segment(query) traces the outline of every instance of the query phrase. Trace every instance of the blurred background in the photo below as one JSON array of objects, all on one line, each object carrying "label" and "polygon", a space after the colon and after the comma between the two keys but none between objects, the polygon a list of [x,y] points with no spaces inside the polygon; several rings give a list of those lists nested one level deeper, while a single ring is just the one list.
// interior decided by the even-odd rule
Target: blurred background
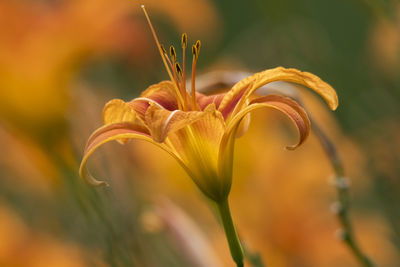
[{"label": "blurred background", "polygon": [[[218,70],[255,72],[282,65],[314,73],[337,89],[340,102],[338,110],[332,113],[319,98],[305,90],[300,92],[305,105],[314,119],[334,142],[345,165],[345,173],[351,180],[351,214],[355,236],[362,250],[379,266],[400,266],[400,3],[396,0],[303,0],[299,1],[157,0],[2,0],[0,6],[0,182],[0,266],[229,266],[233,266],[223,232],[207,202],[181,168],[163,152],[147,143],[131,142],[125,146],[114,143],[107,144],[92,156],[90,167],[96,177],[106,179],[112,186],[105,188],[91,188],[78,178],[78,168],[85,142],[92,131],[101,125],[102,106],[111,98],[132,99],[150,85],[168,78],[140,7],[144,2],[163,45],[179,45],[181,32],[187,32],[191,43],[201,38],[202,48],[198,64],[198,74]],[[283,147],[294,142],[296,133],[288,120],[276,111],[255,112],[249,132],[237,141],[231,206],[240,236],[251,251],[259,253],[268,266],[359,266],[353,254],[334,234],[340,225],[329,207],[336,201],[336,190],[328,183],[333,171],[314,134],[295,152],[284,151]]]}]

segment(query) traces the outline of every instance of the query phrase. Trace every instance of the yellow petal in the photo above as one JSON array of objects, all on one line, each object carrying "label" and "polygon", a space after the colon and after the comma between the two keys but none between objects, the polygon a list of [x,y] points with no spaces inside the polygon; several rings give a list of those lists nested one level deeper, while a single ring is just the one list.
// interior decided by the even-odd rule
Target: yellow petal
[{"label": "yellow petal", "polygon": [[231,90],[226,95],[222,101],[219,109],[223,114],[225,109],[232,109],[232,105],[242,106],[244,100],[259,88],[268,83],[276,81],[286,81],[302,85],[310,88],[320,95],[327,103],[332,110],[336,109],[338,105],[338,98],[334,89],[328,84],[315,75],[308,72],[302,72],[296,69],[288,69],[281,67],[267,70],[257,73],[242,80],[233,86]]},{"label": "yellow petal", "polygon": [[238,138],[244,135],[247,131],[249,127],[251,119],[251,115],[252,114],[248,113],[243,118],[240,123],[237,131],[235,136]]},{"label": "yellow petal", "polygon": [[79,173],[81,177],[87,182],[92,185],[97,186],[107,185],[105,182],[96,180],[89,172],[86,167],[87,160],[90,156],[97,148],[106,143],[113,140],[124,139],[139,139],[147,141],[152,143],[165,150],[176,159],[185,169],[186,167],[183,163],[178,156],[172,153],[170,149],[163,144],[161,144],[154,142],[149,134],[147,129],[140,125],[128,122],[120,122],[122,123],[109,124],[102,127],[96,130],[89,138],[86,146],[84,151],[84,155],[79,169]]},{"label": "yellow petal", "polygon": [[195,122],[205,115],[205,113],[201,111],[189,111],[187,112],[179,110],[170,111],[163,108],[157,105],[151,104],[147,110],[145,116],[145,122],[149,129],[154,140],[158,142],[163,142],[169,134]]},{"label": "yellow petal", "polygon": [[216,109],[214,104],[210,104],[203,112],[203,116],[191,124],[176,131],[168,136],[167,141],[172,146],[192,172],[191,178],[201,190],[205,194],[216,201],[225,198],[229,192],[231,183],[231,179],[222,179],[218,172],[218,163],[219,145],[222,137],[225,131],[225,123],[221,113]]},{"label": "yellow petal", "polygon": [[[135,120],[135,116],[136,118],[135,112],[132,107],[122,100],[118,99],[114,99],[106,103],[106,104],[103,110],[102,118],[105,125],[115,123],[125,122],[129,122],[133,123]],[[129,139],[118,139],[117,141],[121,143],[121,144],[125,144],[128,140]]]},{"label": "yellow petal", "polygon": [[122,100],[118,99],[114,99],[106,103],[106,104],[103,110],[103,112],[102,116],[104,124],[109,124],[123,122],[133,122],[135,119],[135,112],[132,108],[132,107]]}]

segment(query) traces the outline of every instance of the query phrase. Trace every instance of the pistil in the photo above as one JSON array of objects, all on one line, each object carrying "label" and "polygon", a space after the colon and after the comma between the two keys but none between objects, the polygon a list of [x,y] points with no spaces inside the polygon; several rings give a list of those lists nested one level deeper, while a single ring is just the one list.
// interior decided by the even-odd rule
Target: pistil
[{"label": "pistil", "polygon": [[[149,17],[149,16],[143,4],[141,7],[145,15],[155,41],[162,59],[169,76],[171,80],[174,84],[175,92],[177,96],[178,108],[182,109],[184,102],[178,86],[174,82],[175,80],[168,65],[167,60],[169,61],[168,57],[166,56],[166,52],[163,48],[159,41]],[[170,68],[174,71],[173,67]]]}]

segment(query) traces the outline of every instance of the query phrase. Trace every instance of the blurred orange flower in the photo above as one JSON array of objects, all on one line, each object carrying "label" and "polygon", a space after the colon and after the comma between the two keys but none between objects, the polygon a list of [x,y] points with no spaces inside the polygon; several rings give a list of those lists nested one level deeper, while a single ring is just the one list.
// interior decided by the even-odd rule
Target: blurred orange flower
[{"label": "blurred orange flower", "polygon": [[88,262],[96,262],[96,266],[105,266],[103,263],[91,256],[80,247],[72,244],[64,243],[45,233],[29,228],[18,216],[2,203],[0,203],[0,233],[1,237],[0,244],[0,266],[31,267],[78,267],[91,266]]},{"label": "blurred orange flower", "polygon": [[[52,2],[44,1],[33,1],[23,2],[7,0],[0,2],[0,24],[8,26],[0,28],[0,106],[0,118],[19,126],[30,131],[37,131],[41,129],[40,125],[59,125],[62,120],[69,103],[68,85],[78,72],[82,64],[90,57],[111,53],[125,53],[136,60],[146,54],[148,36],[142,32],[142,20],[133,15],[139,12],[139,6],[133,1],[124,0],[120,1],[100,0],[73,0]],[[197,1],[195,5],[185,0],[181,0],[172,4],[168,1],[148,1],[150,5],[155,6],[158,13],[166,14],[180,27],[184,24],[192,30],[201,32],[205,25],[217,26],[217,21],[214,8],[207,0]],[[191,14],[192,21],[188,21],[182,14]]]}]

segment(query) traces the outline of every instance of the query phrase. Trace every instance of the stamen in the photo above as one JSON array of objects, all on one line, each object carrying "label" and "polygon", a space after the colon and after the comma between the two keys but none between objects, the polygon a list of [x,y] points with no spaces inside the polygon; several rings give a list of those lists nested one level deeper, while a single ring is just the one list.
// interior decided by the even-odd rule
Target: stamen
[{"label": "stamen", "polygon": [[165,47],[161,44],[160,43],[160,47],[164,56],[167,56],[167,53]]},{"label": "stamen", "polygon": [[185,33],[183,33],[181,39],[181,44],[183,49],[185,49],[187,46],[187,34]]},{"label": "stamen", "polygon": [[198,54],[199,54],[201,45],[201,43],[199,39],[196,43],[197,53]]},{"label": "stamen", "polygon": [[187,38],[187,34],[185,33],[183,33],[181,38],[182,54],[183,73],[182,79],[183,77],[182,85],[182,89],[184,97],[184,99],[186,102],[187,103],[189,102],[187,98],[188,96],[186,88],[186,56]]},{"label": "stamen", "polygon": [[175,65],[176,70],[179,76],[182,77],[182,71],[180,66],[178,62],[176,62]]},{"label": "stamen", "polygon": [[[180,96],[182,96],[181,91],[181,87],[180,87],[178,78],[176,73],[176,69],[173,64],[168,57],[166,57],[166,61],[167,61],[169,65],[172,70],[173,76],[174,77],[173,82],[174,82],[176,87],[177,87],[179,92],[180,92]],[[184,106],[184,102],[182,102],[182,107]]]},{"label": "stamen", "polygon": [[200,45],[200,43],[198,40],[195,45],[192,46],[193,61],[192,62],[192,76],[191,87],[192,105],[194,110],[198,110],[199,108],[196,101],[195,81],[195,76],[196,64],[198,57]]},{"label": "stamen", "polygon": [[194,44],[192,47],[192,53],[195,59],[197,60],[198,55],[196,46]]},{"label": "stamen", "polygon": [[172,63],[175,63],[176,59],[176,55],[175,48],[172,46],[170,46],[170,54],[172,61]]},{"label": "stamen", "polygon": [[[163,61],[165,67],[172,82],[174,81],[174,79],[170,69],[169,70],[168,64],[166,58],[166,52],[160,44],[160,43],[156,34],[153,26],[151,22],[148,14],[146,10],[144,5],[141,5],[141,7],[145,15],[147,21],[151,30],[152,34],[157,46]],[[175,85],[175,90],[177,95],[178,105],[181,109],[184,102],[183,101],[182,96],[179,91],[179,89],[177,85]]]}]

